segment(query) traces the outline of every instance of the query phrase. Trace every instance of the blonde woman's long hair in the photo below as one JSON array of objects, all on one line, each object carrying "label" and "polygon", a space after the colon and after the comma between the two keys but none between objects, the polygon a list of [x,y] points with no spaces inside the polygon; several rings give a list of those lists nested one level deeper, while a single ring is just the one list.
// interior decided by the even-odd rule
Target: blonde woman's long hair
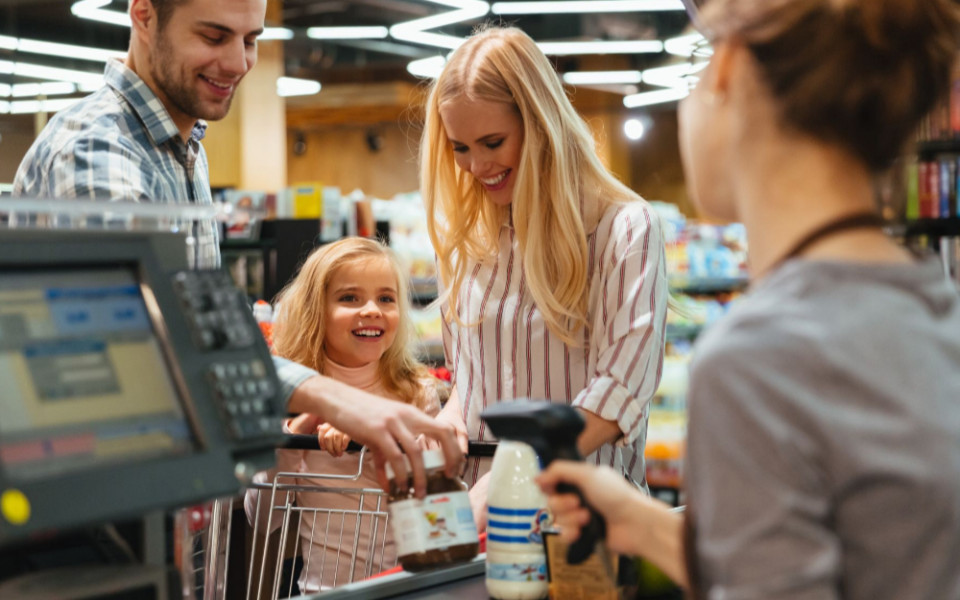
[{"label": "blonde woman's long hair", "polygon": [[[589,259],[584,214],[599,213],[610,203],[638,200],[638,196],[609,173],[599,159],[590,129],[573,107],[554,68],[530,37],[517,28],[489,27],[473,35],[453,53],[430,91],[420,155],[421,187],[427,213],[428,231],[438,258],[438,271],[451,306],[446,316],[464,326],[458,315],[459,290],[465,279],[468,260],[482,261],[494,257],[501,226],[512,221],[528,287],[550,331],[570,346],[582,345],[589,324],[587,317]],[[486,199],[483,186],[470,174],[458,168],[439,113],[442,104],[460,99],[501,103],[514,107],[522,118],[524,139],[510,206],[498,206]],[[584,202],[596,202],[601,205],[585,208]]]},{"label": "blonde woman's long hair", "polygon": [[379,360],[378,373],[384,388],[407,403],[420,406],[424,400],[422,386],[427,377],[426,369],[414,355],[415,332],[410,317],[409,283],[395,254],[389,248],[378,242],[364,238],[350,237],[319,247],[307,258],[295,279],[284,288],[274,300],[278,313],[274,326],[274,351],[278,355],[314,369],[321,374],[325,372],[325,317],[328,287],[335,272],[367,260],[378,259],[386,261],[396,277],[399,314],[397,334],[395,340]]}]

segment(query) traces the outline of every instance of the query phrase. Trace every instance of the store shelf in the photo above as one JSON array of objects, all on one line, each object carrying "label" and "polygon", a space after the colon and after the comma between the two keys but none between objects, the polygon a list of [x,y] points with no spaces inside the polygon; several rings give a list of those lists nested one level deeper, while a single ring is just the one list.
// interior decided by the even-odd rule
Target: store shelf
[{"label": "store shelf", "polygon": [[690,324],[668,323],[667,326],[666,333],[667,339],[695,339],[703,330],[705,326],[700,324]]},{"label": "store shelf", "polygon": [[709,294],[723,292],[739,291],[747,287],[749,283],[749,279],[745,277],[723,278],[724,277],[708,278],[687,278],[680,277],[669,280],[669,284],[670,290],[676,293],[695,294]]},{"label": "store shelf", "polygon": [[946,153],[960,153],[960,139],[950,139],[946,140],[929,140],[916,142],[916,153],[923,156],[928,156]]},{"label": "store shelf", "polygon": [[924,235],[934,237],[947,237],[960,236],[960,217],[950,217],[952,218],[919,219],[907,222],[902,231],[902,235],[906,237],[914,237]]}]

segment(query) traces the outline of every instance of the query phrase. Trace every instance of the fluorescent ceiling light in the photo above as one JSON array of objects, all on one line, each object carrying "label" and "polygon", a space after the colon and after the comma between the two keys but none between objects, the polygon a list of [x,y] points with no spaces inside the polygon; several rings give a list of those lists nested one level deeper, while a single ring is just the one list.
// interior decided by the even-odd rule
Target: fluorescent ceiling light
[{"label": "fluorescent ceiling light", "polygon": [[664,49],[668,53],[683,57],[689,57],[694,56],[707,57],[712,56],[713,52],[712,47],[704,43],[705,39],[702,35],[698,33],[682,36],[667,39],[664,43]]},{"label": "fluorescent ceiling light", "polygon": [[122,58],[126,56],[126,52],[80,46],[26,39],[19,39],[16,50],[21,52],[95,61],[104,62],[112,58]]},{"label": "fluorescent ceiling light", "polygon": [[312,39],[331,40],[384,39],[388,37],[389,33],[389,28],[382,26],[342,26],[340,27],[311,27],[307,29],[307,36]]},{"label": "fluorescent ceiling light", "polygon": [[685,10],[683,3],[679,0],[604,0],[583,1],[566,0],[562,1],[512,2],[494,2],[491,8],[491,12],[502,15],[509,14],[546,14],[569,13],[598,13],[621,12],[666,11],[681,11]]},{"label": "fluorescent ceiling light", "polygon": [[490,8],[488,2],[477,0],[428,0],[431,2],[456,9],[452,11],[399,23],[390,27],[389,31],[390,36],[398,40],[450,49],[454,49],[463,43],[464,39],[450,35],[427,32],[426,30],[481,18],[489,12]]},{"label": "fluorescent ceiling light", "polygon": [[11,74],[29,78],[42,79],[57,81],[66,81],[81,84],[83,89],[99,88],[103,83],[103,75],[82,71],[50,67],[27,63],[0,60],[0,73]]},{"label": "fluorescent ceiling light", "polygon": [[672,88],[639,93],[624,97],[623,102],[625,107],[630,108],[634,108],[681,100],[689,94],[689,91],[685,88]]},{"label": "fluorescent ceiling light", "polygon": [[19,40],[17,38],[8,36],[0,36],[0,49],[12,50],[16,50],[18,45]]},{"label": "fluorescent ceiling light", "polygon": [[546,54],[556,56],[586,54],[623,54],[656,53],[662,52],[664,44],[660,41],[648,40],[644,41],[585,41],[563,42],[537,42],[538,47]]},{"label": "fluorescent ceiling light", "polygon": [[690,88],[690,77],[706,68],[707,62],[694,63],[683,63],[644,70],[642,74],[643,80],[646,84],[670,88]]},{"label": "fluorescent ceiling light", "polygon": [[440,74],[447,60],[442,56],[434,56],[427,58],[411,61],[407,66],[408,73],[418,77],[433,79],[437,78]]},{"label": "fluorescent ceiling light", "polygon": [[2,95],[11,95],[14,97],[30,97],[60,95],[71,94],[77,91],[77,86],[72,83],[64,81],[53,81],[55,82],[37,83],[29,83],[13,84],[9,93]]},{"label": "fluorescent ceiling light", "polygon": [[266,27],[262,33],[257,39],[260,41],[287,40],[293,39],[294,33],[291,29],[282,27]]},{"label": "fluorescent ceiling light", "polygon": [[125,12],[104,9],[103,7],[111,4],[112,0],[79,0],[71,6],[71,12],[78,17],[102,22],[117,25],[129,27],[131,26],[129,15]]},{"label": "fluorescent ceiling light", "polygon": [[38,101],[34,100],[30,101],[14,101],[9,103],[7,112],[14,114],[27,114],[41,112],[57,112],[77,102],[80,98],[72,98],[68,99],[46,100]]},{"label": "fluorescent ceiling light", "polygon": [[321,83],[314,80],[286,77],[278,77],[276,84],[277,94],[282,97],[309,95],[317,94],[322,88]]},{"label": "fluorescent ceiling light", "polygon": [[[110,10],[104,8],[112,3],[112,0],[77,0],[71,7],[71,11],[76,17],[127,27],[131,26],[129,15],[125,12]],[[280,40],[288,40],[294,37],[293,31],[287,28],[279,27],[267,27],[258,39],[263,41]]]},{"label": "fluorescent ceiling light", "polygon": [[576,71],[564,73],[562,77],[564,82],[573,85],[592,85],[615,84],[637,84],[642,82],[642,75],[640,71],[632,70],[626,70],[624,71]]},{"label": "fluorescent ceiling light", "polygon": [[4,83],[0,83],[0,96],[5,97],[9,97],[12,92],[12,86]]}]

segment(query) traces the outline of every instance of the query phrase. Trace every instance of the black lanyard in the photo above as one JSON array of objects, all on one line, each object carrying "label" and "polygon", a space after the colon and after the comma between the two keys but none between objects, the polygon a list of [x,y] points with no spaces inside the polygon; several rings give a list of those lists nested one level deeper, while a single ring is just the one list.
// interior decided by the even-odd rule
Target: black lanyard
[{"label": "black lanyard", "polygon": [[885,224],[884,219],[877,213],[872,211],[857,213],[830,221],[809,233],[791,248],[778,263],[797,257],[810,246],[821,239],[850,229],[873,228],[882,228]]}]

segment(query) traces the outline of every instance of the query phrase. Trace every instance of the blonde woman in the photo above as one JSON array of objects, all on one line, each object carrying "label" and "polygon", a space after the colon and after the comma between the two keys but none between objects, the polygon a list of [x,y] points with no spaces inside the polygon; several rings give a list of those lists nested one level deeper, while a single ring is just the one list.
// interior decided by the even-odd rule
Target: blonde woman
[{"label": "blonde woman", "polygon": [[[571,404],[579,409],[588,423],[577,444],[588,461],[613,467],[640,489],[646,490],[644,452],[649,400],[657,388],[661,372],[667,302],[663,240],[658,217],[646,202],[608,173],[600,161],[589,128],[573,108],[553,66],[527,35],[516,28],[489,28],[474,35],[453,53],[429,94],[421,152],[421,188],[427,210],[428,228],[437,256],[442,295],[445,358],[456,388],[439,417],[454,425],[464,448],[467,440],[492,439],[478,416],[485,406],[522,396]],[[466,476],[478,525],[484,526],[488,459],[468,459]]]},{"label": "blonde woman", "polygon": [[[414,356],[414,334],[410,320],[407,279],[392,251],[377,242],[360,238],[347,238],[319,248],[306,261],[295,279],[276,298],[279,312],[274,329],[274,350],[278,355],[307,366],[328,377],[375,395],[415,406],[433,417],[440,409],[437,390],[430,376]],[[312,593],[350,581],[370,570],[369,561],[374,561],[373,572],[396,563],[393,541],[383,519],[376,529],[369,514],[357,522],[357,514],[331,517],[331,530],[348,532],[343,537],[325,538],[326,519],[322,514],[314,519],[312,509],[356,511],[386,510],[385,500],[367,494],[361,506],[358,496],[315,492],[298,492],[295,499],[303,518],[299,528],[305,567],[298,581],[301,594]],[[257,482],[272,482],[277,471],[303,473],[303,485],[366,488],[380,488],[371,455],[365,460],[362,477],[354,482],[312,478],[311,474],[354,475],[358,468],[356,457],[342,456],[351,438],[313,415],[303,414],[285,423],[287,433],[318,434],[322,451],[278,450],[277,470],[255,476]],[[257,492],[248,492],[244,502],[251,524],[257,513]],[[260,494],[260,520],[266,523],[270,492]],[[280,517],[274,515],[270,528],[280,527]],[[355,557],[352,549],[355,536],[358,543]],[[351,558],[356,558],[355,570],[350,570]]]},{"label": "blonde woman", "polygon": [[[947,91],[960,37],[960,16],[953,0],[708,0],[701,19],[715,52],[696,89],[680,106],[680,141],[689,190],[701,209],[714,217],[744,221],[750,246],[752,293],[698,342],[691,369],[686,512],[684,518],[625,486],[615,472],[571,463],[555,463],[540,478],[549,493],[560,480],[579,484],[589,503],[606,517],[609,545],[617,551],[645,556],[680,582],[691,581],[691,598],[903,600],[960,598],[960,298],[935,257],[915,257],[885,235],[875,202],[871,175],[888,169],[924,116]],[[575,497],[555,494],[549,502],[567,540],[576,538],[586,516]],[[687,567],[680,551],[685,523]]]}]

